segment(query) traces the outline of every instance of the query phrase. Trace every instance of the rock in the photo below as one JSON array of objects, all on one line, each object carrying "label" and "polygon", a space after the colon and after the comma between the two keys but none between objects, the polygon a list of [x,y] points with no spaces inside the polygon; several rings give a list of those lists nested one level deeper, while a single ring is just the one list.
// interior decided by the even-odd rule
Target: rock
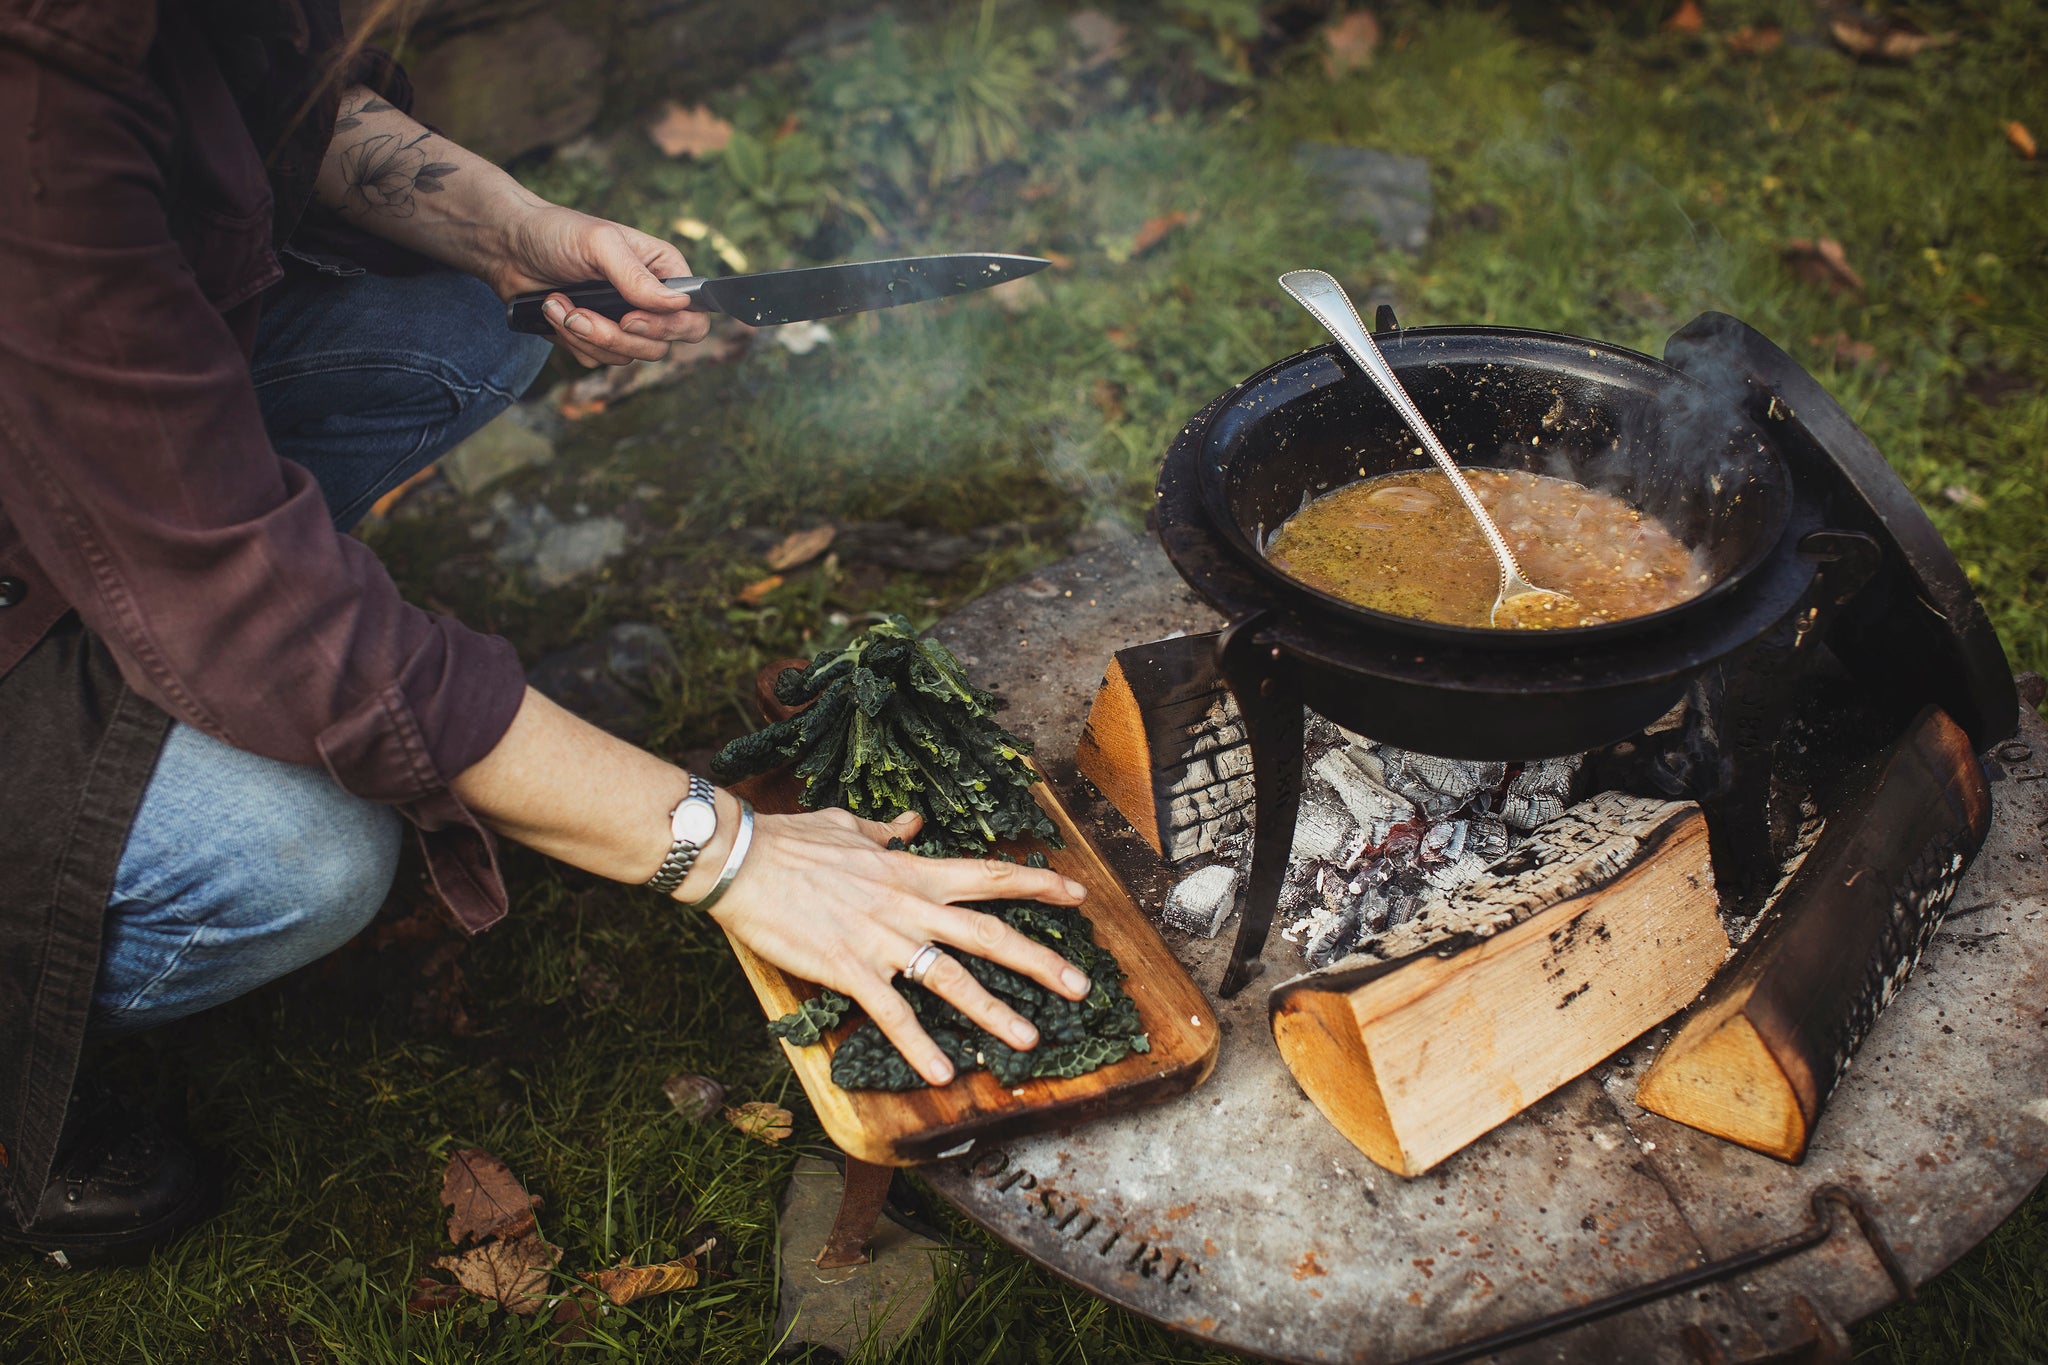
[{"label": "rock", "polygon": [[528,682],[541,693],[586,720],[622,737],[635,738],[644,730],[649,704],[656,700],[665,681],[678,673],[678,659],[668,635],[657,626],[647,623],[623,623],[612,627],[602,636],[546,655],[528,670]]},{"label": "rock", "polygon": [[516,416],[516,408],[486,424],[443,457],[439,463],[441,472],[464,498],[473,497],[489,485],[521,469],[547,464],[556,457],[553,441]]},{"label": "rock", "polygon": [[1293,155],[1298,166],[1321,182],[1335,204],[1335,217],[1343,224],[1373,223],[1385,243],[1410,252],[1420,251],[1428,242],[1433,210],[1433,195],[1429,178],[1429,164],[1424,158],[1398,155],[1374,149],[1311,142],[1297,143]]},{"label": "rock", "polygon": [[886,1216],[878,1220],[866,1265],[820,1270],[815,1261],[833,1225],[844,1183],[837,1169],[819,1157],[803,1157],[798,1160],[786,1194],[779,1223],[780,1296],[774,1339],[791,1345],[808,1344],[829,1348],[845,1357],[881,1358],[916,1325],[935,1295],[942,1246],[905,1230]]},{"label": "rock", "polygon": [[1238,878],[1236,869],[1227,864],[1216,864],[1199,870],[1174,885],[1168,893],[1162,917],[1165,924],[1204,937],[1214,937],[1235,909]]},{"label": "rock", "polygon": [[433,48],[409,64],[419,118],[479,155],[501,162],[528,151],[570,142],[593,124],[605,95],[605,53],[593,41],[549,13],[536,13],[462,34]]},{"label": "rock", "polygon": [[553,526],[542,535],[532,560],[530,572],[537,585],[546,588],[563,586],[595,570],[625,551],[628,538],[627,526],[616,517],[601,516]]}]

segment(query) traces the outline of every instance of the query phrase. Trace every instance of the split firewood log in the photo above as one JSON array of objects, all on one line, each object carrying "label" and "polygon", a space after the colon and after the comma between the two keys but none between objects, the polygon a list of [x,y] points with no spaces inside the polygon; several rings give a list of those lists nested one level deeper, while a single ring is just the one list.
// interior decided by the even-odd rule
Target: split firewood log
[{"label": "split firewood log", "polygon": [[1965,733],[1943,711],[1927,708],[1833,811],[1815,846],[1728,971],[1659,1054],[1639,1084],[1635,1101],[1647,1110],[1789,1162],[1802,1159],[1823,1105],[1873,1022],[1905,981],[1943,921],[1963,871],[1989,831],[1990,789]]},{"label": "split firewood log", "polygon": [[1419,1175],[1691,1002],[1728,957],[1729,941],[1719,917],[1705,820],[1697,806],[1606,792],[1568,809],[1462,889],[1434,896],[1412,918],[1340,962],[1275,986],[1269,1001],[1276,1040],[1297,1081],[1330,1121],[1373,1161],[1401,1175]]}]

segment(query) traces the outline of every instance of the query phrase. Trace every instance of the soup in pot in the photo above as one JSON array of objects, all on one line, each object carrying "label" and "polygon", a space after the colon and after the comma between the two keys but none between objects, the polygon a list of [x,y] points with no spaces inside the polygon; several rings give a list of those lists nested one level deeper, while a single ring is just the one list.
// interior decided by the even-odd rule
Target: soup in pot
[{"label": "soup in pot", "polygon": [[1660,522],[1614,496],[1565,480],[1514,470],[1471,468],[1462,471],[1509,544],[1528,582],[1564,595],[1491,617],[1499,586],[1498,564],[1477,524],[1446,477],[1435,469],[1399,472],[1362,480],[1309,502],[1278,529],[1267,546],[1269,562],[1309,586],[1373,610],[1447,624],[1476,627],[1535,628],[1593,625],[1649,614],[1689,600],[1709,584],[1706,565]]}]

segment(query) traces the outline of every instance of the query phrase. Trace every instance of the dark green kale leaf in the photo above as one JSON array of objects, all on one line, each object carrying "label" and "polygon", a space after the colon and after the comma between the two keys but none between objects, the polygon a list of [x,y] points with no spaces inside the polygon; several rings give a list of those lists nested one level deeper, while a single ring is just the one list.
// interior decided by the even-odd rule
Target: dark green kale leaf
[{"label": "dark green kale leaf", "polygon": [[770,1022],[768,1026],[771,1035],[785,1040],[796,1046],[811,1046],[821,1042],[825,1034],[840,1024],[846,1013],[852,1009],[852,1001],[828,988],[818,996],[801,1004],[798,1010]]},{"label": "dark green kale leaf", "polygon": [[[1027,901],[995,901],[981,906],[1039,942],[1047,944],[1090,975],[1095,986],[1082,1001],[1071,1001],[998,964],[957,952],[958,961],[986,988],[1034,1023],[1041,1037],[1037,1048],[1021,1052],[972,1023],[949,1003],[921,986],[898,987],[919,1021],[960,1072],[984,1067],[1006,1087],[1034,1078],[1072,1078],[1138,1053],[1149,1051],[1150,1044],[1134,1001],[1121,986],[1124,974],[1112,955],[1095,943],[1092,923],[1076,909]],[[843,1041],[833,1056],[832,1079],[843,1088],[900,1091],[921,1088],[925,1083],[871,1022],[864,1022]]]}]

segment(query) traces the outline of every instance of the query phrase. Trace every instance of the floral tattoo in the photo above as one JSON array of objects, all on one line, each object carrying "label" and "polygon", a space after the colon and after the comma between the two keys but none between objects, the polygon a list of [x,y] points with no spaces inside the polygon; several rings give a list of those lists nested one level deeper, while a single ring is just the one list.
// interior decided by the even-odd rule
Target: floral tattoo
[{"label": "floral tattoo", "polygon": [[[381,212],[397,217],[411,217],[416,209],[415,195],[442,192],[445,179],[459,170],[455,164],[430,160],[422,146],[432,134],[423,131],[409,139],[398,133],[375,133],[344,149],[339,157],[347,201],[362,212]],[[394,110],[390,104],[372,96],[357,105],[343,109],[335,125],[338,132],[362,127],[362,115]]]}]

